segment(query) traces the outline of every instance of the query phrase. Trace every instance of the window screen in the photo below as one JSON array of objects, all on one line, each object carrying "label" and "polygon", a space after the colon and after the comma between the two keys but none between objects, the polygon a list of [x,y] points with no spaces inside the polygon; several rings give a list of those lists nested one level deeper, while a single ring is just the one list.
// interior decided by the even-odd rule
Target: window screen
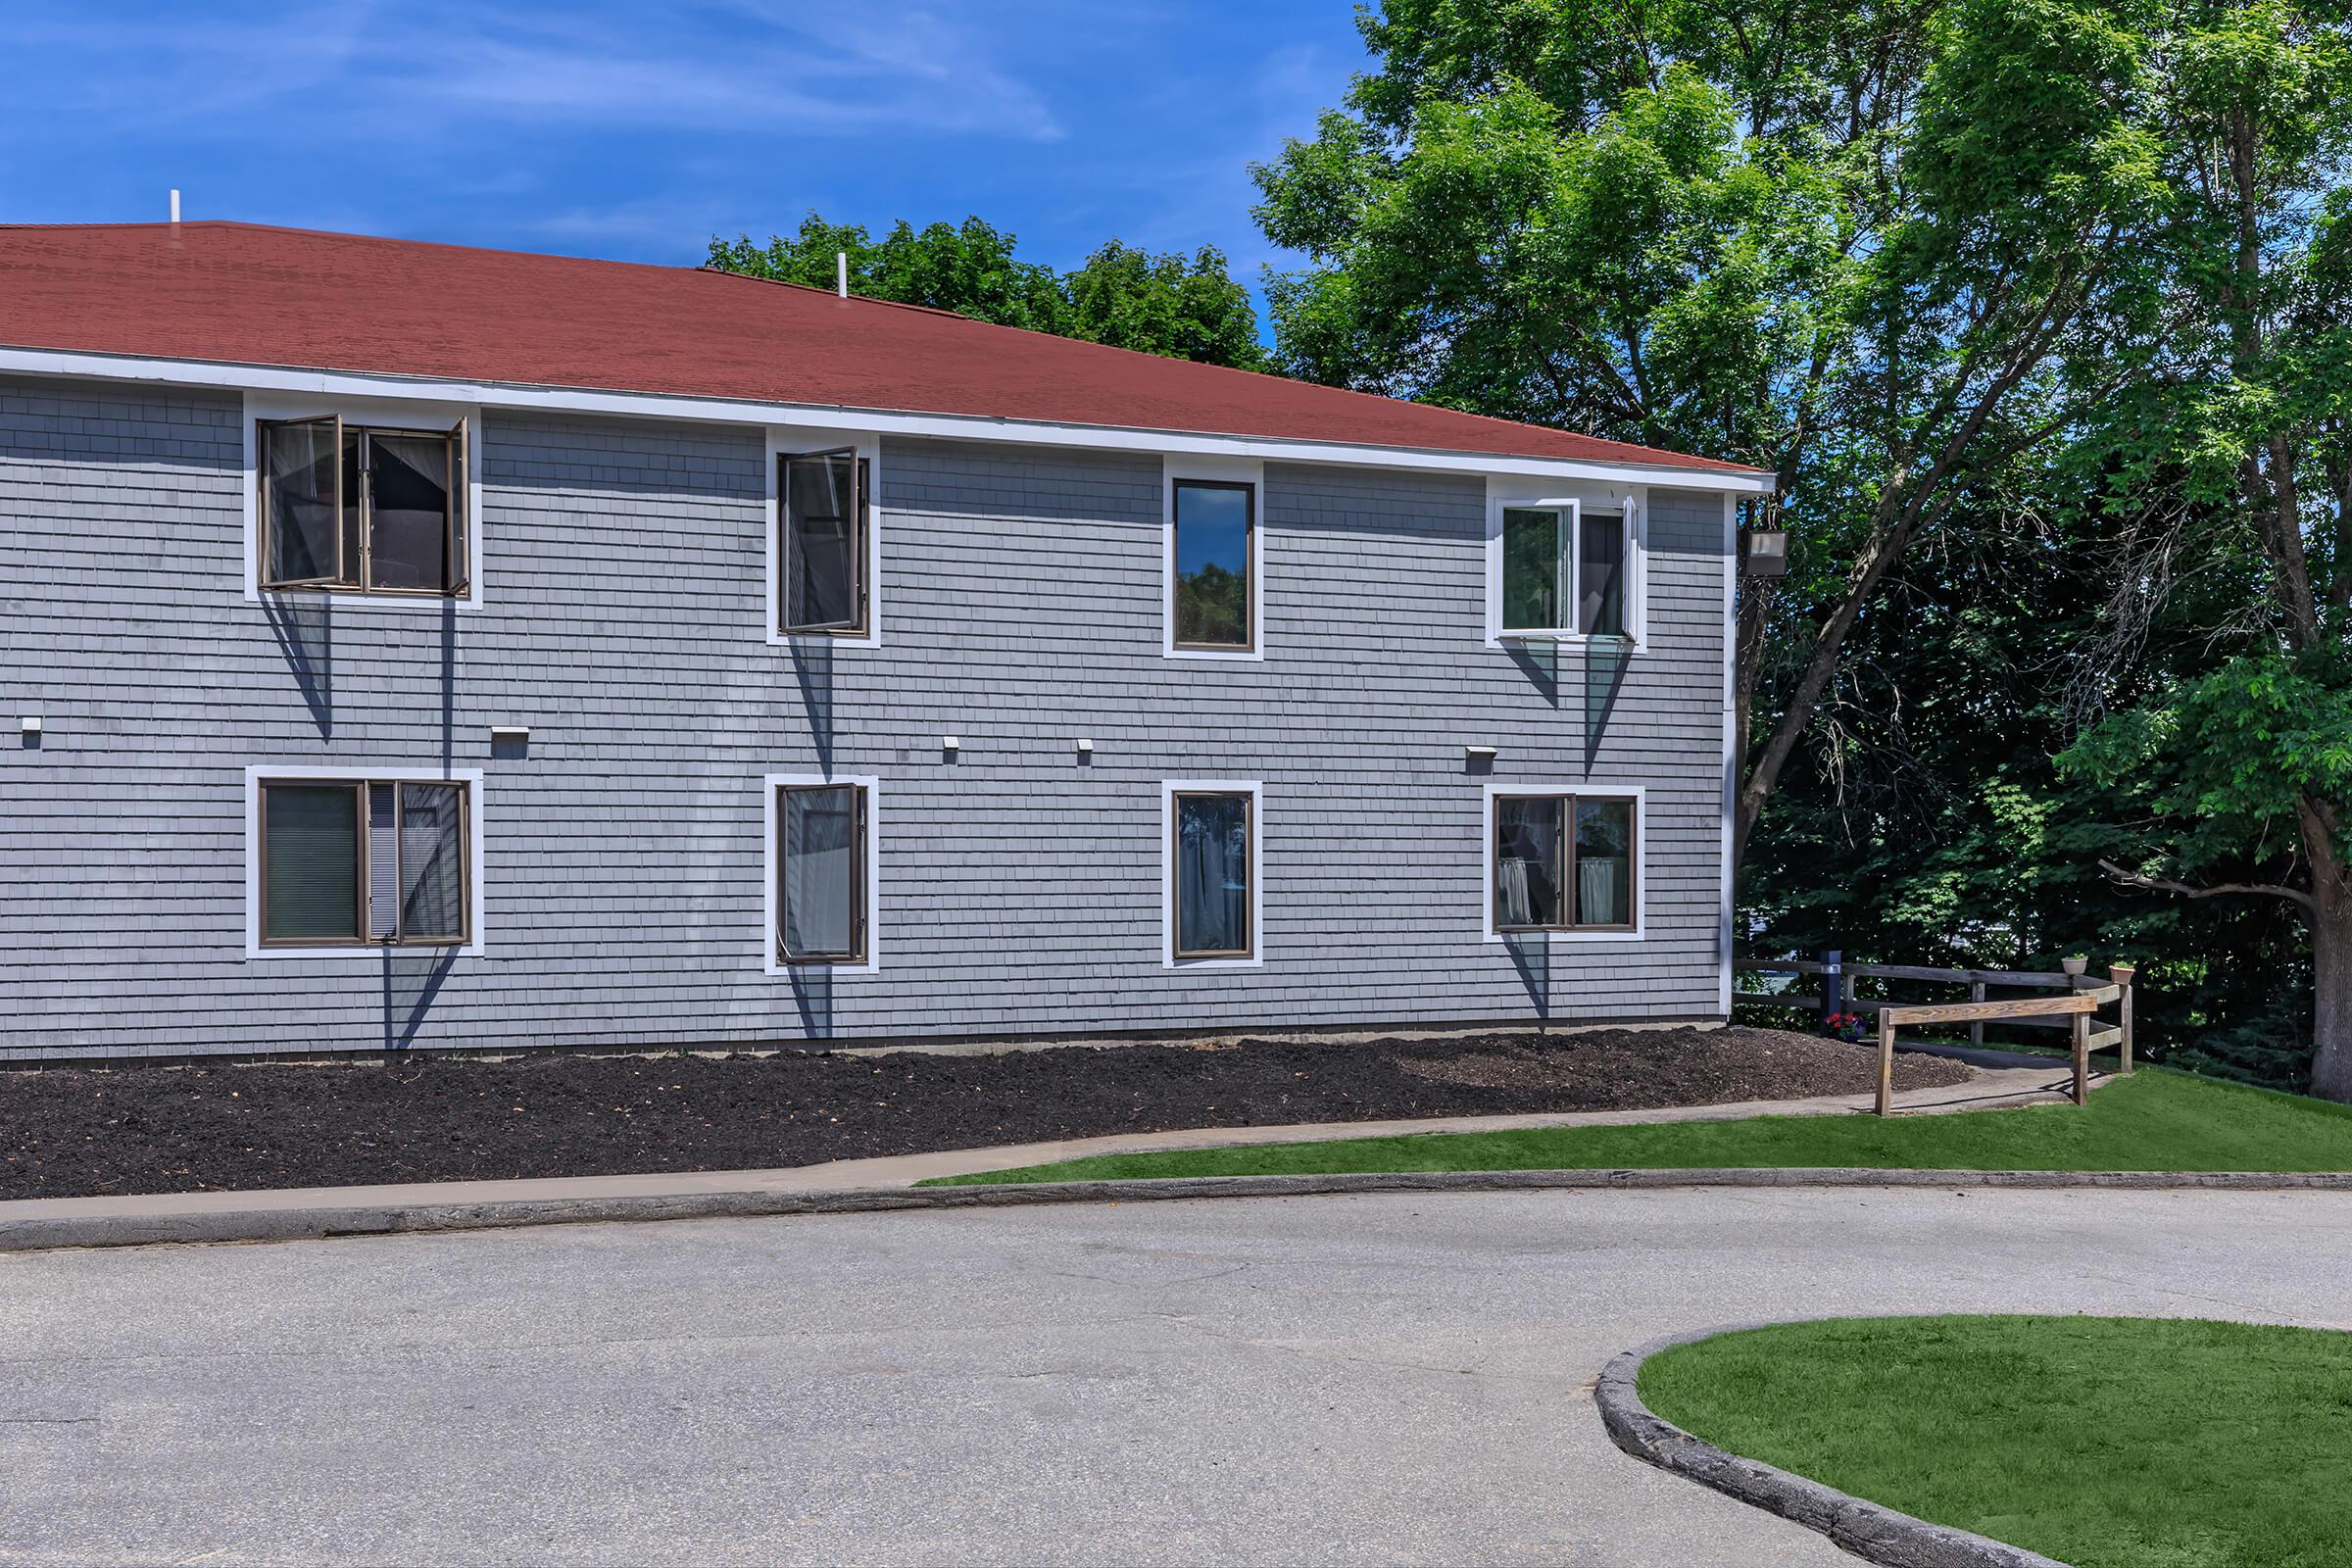
[{"label": "window screen", "polygon": [[1247,484],[1181,481],[1174,485],[1174,522],[1173,642],[1176,646],[1248,650],[1253,646],[1252,600],[1250,580],[1254,491]]},{"label": "window screen", "polygon": [[1586,927],[1630,926],[1633,922],[1634,806],[1624,799],[1583,799],[1576,802],[1575,887],[1574,924]]},{"label": "window screen", "polygon": [[862,633],[866,626],[865,461],[847,450],[780,458],[779,500],[781,518],[779,629],[786,631]]},{"label": "window screen", "polygon": [[781,786],[778,801],[779,951],[787,961],[860,959],[864,954],[864,788],[856,785]]},{"label": "window screen", "polygon": [[402,938],[417,941],[462,941],[466,929],[465,898],[465,791],[463,786],[444,783],[406,783],[399,785],[399,927]]},{"label": "window screen", "polygon": [[1252,797],[1243,793],[1178,793],[1174,798],[1174,882],[1175,956],[1247,956],[1251,950],[1250,906]]}]

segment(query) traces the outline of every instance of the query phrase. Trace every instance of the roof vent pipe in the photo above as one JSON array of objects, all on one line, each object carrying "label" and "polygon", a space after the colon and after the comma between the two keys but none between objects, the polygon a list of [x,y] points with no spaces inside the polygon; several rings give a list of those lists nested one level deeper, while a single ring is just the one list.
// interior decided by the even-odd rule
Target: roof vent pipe
[{"label": "roof vent pipe", "polygon": [[[845,300],[849,297],[848,283],[848,271],[846,251],[837,251],[837,296]],[[176,221],[176,193],[174,193],[174,217]]]},{"label": "roof vent pipe", "polygon": [[170,221],[175,225],[181,221],[181,192],[175,187],[170,191]]}]

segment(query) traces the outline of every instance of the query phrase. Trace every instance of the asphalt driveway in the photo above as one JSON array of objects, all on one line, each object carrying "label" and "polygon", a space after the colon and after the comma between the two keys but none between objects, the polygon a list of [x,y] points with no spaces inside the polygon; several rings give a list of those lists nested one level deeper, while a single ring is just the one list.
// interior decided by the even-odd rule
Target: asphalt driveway
[{"label": "asphalt driveway", "polygon": [[1621,1457],[1602,1437],[1586,1389],[1610,1352],[1669,1331],[1729,1321],[1828,1313],[1948,1310],[2151,1312],[2352,1326],[2352,1195],[1700,1191],[1391,1196],[727,1220],[0,1256],[0,1561],[12,1564],[1577,1563],[1620,1568],[1850,1564],[1823,1540]]}]

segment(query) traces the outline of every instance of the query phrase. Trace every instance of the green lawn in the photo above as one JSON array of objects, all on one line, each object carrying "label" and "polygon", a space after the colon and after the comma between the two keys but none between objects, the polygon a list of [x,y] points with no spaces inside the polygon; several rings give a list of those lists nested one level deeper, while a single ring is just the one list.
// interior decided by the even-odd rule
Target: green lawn
[{"label": "green lawn", "polygon": [[1093,1157],[937,1181],[930,1185],[1299,1173],[1592,1168],[1781,1166],[2065,1170],[2352,1171],[2352,1107],[2159,1070],[2145,1069],[2095,1091],[2085,1108],[2061,1105],[1882,1119],[1860,1114],[1391,1137]]},{"label": "green lawn", "polygon": [[2341,1568],[2352,1561],[2347,1521],[2347,1455],[2352,1455],[2352,1333],[2185,1320],[1954,1316],[1824,1321],[1732,1333],[1664,1352],[1643,1365],[1639,1393],[1655,1413],[1718,1446],[1914,1515],[2021,1545],[2082,1568]]}]

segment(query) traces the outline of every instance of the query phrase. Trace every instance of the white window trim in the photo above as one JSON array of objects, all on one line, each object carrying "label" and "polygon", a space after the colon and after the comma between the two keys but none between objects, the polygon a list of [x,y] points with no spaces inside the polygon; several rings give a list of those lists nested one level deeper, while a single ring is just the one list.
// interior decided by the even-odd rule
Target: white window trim
[{"label": "white window trim", "polygon": [[[380,960],[385,953],[482,955],[486,922],[483,772],[480,768],[409,767],[386,765],[323,765],[298,759],[245,768],[245,959],[283,959]],[[261,784],[278,780],[307,781],[418,783],[450,782],[466,784],[468,863],[467,906],[470,928],[466,945],[393,947],[378,943],[311,948],[282,944],[264,947],[261,940]]]},{"label": "white window trim", "polygon": [[[1261,780],[1214,779],[1162,779],[1160,827],[1162,967],[1173,970],[1262,967],[1266,946],[1266,934],[1262,920],[1263,893],[1263,855],[1266,826],[1263,786]],[[1174,836],[1176,794],[1184,792],[1248,793],[1251,799],[1250,917],[1251,952],[1245,957],[1177,957],[1176,951]]]},{"label": "white window trim", "polygon": [[[1492,647],[1539,642],[1644,651],[1647,647],[1647,487],[1587,489],[1579,493],[1542,493],[1489,479],[1486,542],[1486,645]],[[1505,509],[1562,510],[1570,514],[1571,591],[1568,609],[1572,617],[1581,592],[1581,556],[1576,544],[1584,514],[1616,513],[1623,516],[1627,533],[1625,613],[1630,638],[1591,635],[1569,629],[1504,629],[1502,625],[1503,586],[1502,525]]]},{"label": "white window trim", "polygon": [[[1265,661],[1268,630],[1263,612],[1265,517],[1263,461],[1188,456],[1163,458],[1162,586],[1162,654],[1167,659],[1261,662]],[[1175,495],[1178,482],[1246,483],[1251,490],[1249,571],[1252,645],[1247,650],[1178,647],[1175,640],[1176,528]]]},{"label": "white window trim", "polygon": [[466,612],[481,609],[484,582],[481,456],[485,442],[481,408],[470,404],[409,402],[343,396],[306,396],[249,392],[243,397],[241,493],[243,549],[243,598],[259,603],[265,595],[260,585],[259,461],[256,423],[266,420],[298,419],[340,415],[348,424],[425,431],[446,430],[466,420],[467,589],[465,595],[396,594],[328,587],[268,591],[270,601],[294,603],[314,594],[329,597],[338,605],[436,612],[449,605]]},{"label": "white window trim", "polygon": [[[1485,941],[1495,944],[1541,940],[1557,943],[1637,942],[1646,939],[1649,818],[1643,786],[1606,783],[1560,784],[1491,781],[1486,784],[1482,830],[1479,848],[1482,868],[1478,880],[1482,895],[1479,923]],[[1497,931],[1494,922],[1494,821],[1496,797],[1575,797],[1585,799],[1621,799],[1633,802],[1635,809],[1635,873],[1633,891],[1637,923],[1631,931],[1601,930]]]},{"label": "white window trim", "polygon": [[[881,541],[883,510],[879,501],[882,485],[880,436],[872,431],[811,429],[770,425],[765,430],[763,473],[765,588],[761,612],[767,644],[774,646],[809,645],[868,649],[880,647],[884,598]],[[818,631],[788,632],[780,631],[782,520],[779,512],[779,461],[783,456],[852,448],[868,465],[865,581],[866,585],[866,630],[861,636]]]},{"label": "white window trim", "polygon": [[[881,789],[878,777],[868,774],[767,773],[763,778],[763,922],[760,938],[764,973],[772,977],[787,977],[814,972],[839,974],[879,972],[882,938],[879,899]],[[778,790],[785,786],[827,786],[856,785],[865,790],[863,863],[864,870],[865,949],[863,960],[811,958],[793,963],[782,962],[779,951],[780,910]]]}]

